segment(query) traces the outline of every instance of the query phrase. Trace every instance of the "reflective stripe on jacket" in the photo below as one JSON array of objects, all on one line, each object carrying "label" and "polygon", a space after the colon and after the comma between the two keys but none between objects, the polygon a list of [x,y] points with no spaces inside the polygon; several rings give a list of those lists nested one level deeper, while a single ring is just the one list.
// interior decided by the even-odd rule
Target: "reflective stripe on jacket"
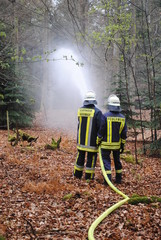
[{"label": "reflective stripe on jacket", "polygon": [[100,131],[99,129],[98,136],[100,138],[102,138],[101,147],[101,148],[105,149],[114,150],[119,150],[120,148],[121,143],[125,144],[127,136],[127,126],[125,116],[120,113],[113,112],[109,112],[102,115],[101,124]]},{"label": "reflective stripe on jacket", "polygon": [[98,151],[98,147],[96,145],[96,139],[98,130],[100,126],[101,120],[101,116],[102,114],[100,110],[93,105],[89,105],[87,106],[83,106],[83,107],[78,109],[78,122],[77,141],[77,147],[80,151],[81,150],[92,152],[96,152]]}]

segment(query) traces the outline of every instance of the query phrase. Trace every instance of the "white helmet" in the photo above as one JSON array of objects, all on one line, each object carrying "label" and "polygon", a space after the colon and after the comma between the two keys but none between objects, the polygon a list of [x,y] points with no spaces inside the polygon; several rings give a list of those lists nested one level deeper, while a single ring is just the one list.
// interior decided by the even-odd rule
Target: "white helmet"
[{"label": "white helmet", "polygon": [[96,95],[94,91],[91,90],[89,91],[85,94],[84,101],[84,105],[97,104],[96,97]]},{"label": "white helmet", "polygon": [[110,95],[107,102],[108,106],[108,108],[110,111],[117,112],[121,112],[120,103],[120,101],[118,97],[114,94]]}]

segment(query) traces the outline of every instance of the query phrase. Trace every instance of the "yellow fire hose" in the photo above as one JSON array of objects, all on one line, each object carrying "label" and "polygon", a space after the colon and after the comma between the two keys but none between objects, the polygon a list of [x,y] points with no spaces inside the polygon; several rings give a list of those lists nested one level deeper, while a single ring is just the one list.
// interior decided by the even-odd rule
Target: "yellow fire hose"
[{"label": "yellow fire hose", "polygon": [[99,147],[99,156],[101,168],[103,175],[106,181],[111,188],[117,193],[124,197],[124,199],[115,204],[111,207],[109,208],[98,217],[92,224],[89,229],[88,234],[88,239],[91,240],[95,240],[94,235],[94,231],[100,222],[107,216],[112,212],[118,208],[122,205],[129,200],[129,197],[127,196],[115,187],[108,178],[106,173],[105,170],[102,158],[101,149],[101,147]]}]

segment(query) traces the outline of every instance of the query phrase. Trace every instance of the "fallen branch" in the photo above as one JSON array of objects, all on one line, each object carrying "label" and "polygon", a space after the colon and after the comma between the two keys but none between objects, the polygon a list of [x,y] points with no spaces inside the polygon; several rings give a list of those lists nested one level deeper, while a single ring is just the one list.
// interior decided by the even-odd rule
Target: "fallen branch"
[{"label": "fallen branch", "polygon": [[156,203],[161,202],[161,198],[160,198],[156,196],[151,196],[149,197],[145,196],[133,195],[128,201],[129,204],[136,205],[140,203],[148,204],[151,203]]},{"label": "fallen branch", "polygon": [[[26,229],[28,234],[29,234],[30,238],[31,239],[35,239],[36,236],[37,238],[36,232],[33,227],[29,220],[24,217],[23,218],[27,223]],[[32,236],[33,234],[34,236],[35,237]],[[30,226],[30,230],[29,228]]]},{"label": "fallen branch", "polygon": [[36,142],[38,138],[39,137],[34,137],[30,135],[25,132],[24,132],[21,130],[17,130],[15,131],[14,129],[15,134],[14,135],[10,135],[8,138],[8,141],[12,144],[10,145],[14,146],[18,144],[18,142],[22,141],[22,142],[26,141],[30,144],[28,145],[31,146],[33,142]]}]

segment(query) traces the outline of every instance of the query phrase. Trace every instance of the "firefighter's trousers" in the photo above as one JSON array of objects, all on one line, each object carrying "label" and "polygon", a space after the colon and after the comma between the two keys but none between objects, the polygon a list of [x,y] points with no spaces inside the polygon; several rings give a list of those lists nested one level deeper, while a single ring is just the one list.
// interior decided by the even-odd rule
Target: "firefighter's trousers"
[{"label": "firefighter's trousers", "polygon": [[95,169],[97,157],[97,153],[95,152],[88,152],[80,150],[78,150],[77,156],[74,168],[74,176],[77,178],[81,179],[82,178],[85,162],[85,158],[87,153],[87,158],[85,170],[85,179],[94,179],[95,173]]},{"label": "firefighter's trousers", "polygon": [[111,181],[111,158],[110,156],[112,151],[113,155],[114,163],[115,167],[116,177],[116,183],[121,183],[122,177],[122,165],[120,159],[120,150],[111,150],[101,149],[102,157],[105,169],[105,170],[110,181]]}]

